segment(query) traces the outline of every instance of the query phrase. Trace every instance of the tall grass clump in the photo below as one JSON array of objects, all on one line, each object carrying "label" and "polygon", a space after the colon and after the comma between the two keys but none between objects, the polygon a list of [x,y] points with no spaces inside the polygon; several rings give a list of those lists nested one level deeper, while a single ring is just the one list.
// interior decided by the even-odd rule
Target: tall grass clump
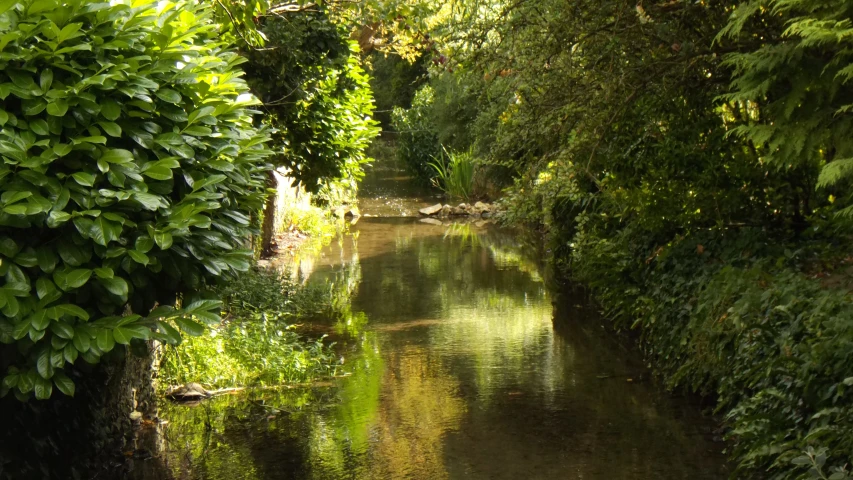
[{"label": "tall grass clump", "polygon": [[437,175],[433,179],[433,184],[450,196],[459,198],[468,199],[472,196],[474,188],[475,166],[475,158],[472,150],[461,152],[451,152],[442,146],[442,153],[429,164]]}]

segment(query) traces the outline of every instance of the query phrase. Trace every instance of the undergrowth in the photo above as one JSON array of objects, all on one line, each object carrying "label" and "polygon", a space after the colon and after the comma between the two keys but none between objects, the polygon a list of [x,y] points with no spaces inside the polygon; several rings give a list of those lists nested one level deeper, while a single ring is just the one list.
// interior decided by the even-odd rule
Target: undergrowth
[{"label": "undergrowth", "polygon": [[271,386],[306,382],[336,374],[339,367],[336,356],[325,338],[308,338],[294,331],[293,324],[298,318],[316,313],[319,306],[316,298],[299,294],[300,288],[277,271],[255,268],[239,277],[237,281],[220,288],[219,293],[224,300],[224,321],[204,336],[186,338],[180,346],[165,348],[160,362],[159,385],[161,389],[190,382],[197,382],[209,388]]},{"label": "undergrowth", "polygon": [[846,236],[797,240],[798,249],[788,248],[759,229],[702,233],[679,237],[665,246],[642,240],[640,233],[627,229],[613,236],[597,236],[588,232],[577,236],[571,265],[574,277],[592,287],[618,328],[640,328],[643,349],[651,364],[674,388],[681,387],[718,395],[718,410],[725,415],[734,457],[738,463],[736,478],[810,479],[817,478],[840,480],[852,478],[850,465],[853,460],[853,329],[853,300],[848,282],[836,280],[849,274],[849,251],[845,252]]}]

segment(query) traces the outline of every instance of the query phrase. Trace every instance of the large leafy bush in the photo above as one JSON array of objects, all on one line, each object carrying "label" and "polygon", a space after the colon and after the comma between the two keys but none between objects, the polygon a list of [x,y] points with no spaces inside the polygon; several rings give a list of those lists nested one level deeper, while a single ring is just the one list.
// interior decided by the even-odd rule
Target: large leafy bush
[{"label": "large leafy bush", "polygon": [[368,160],[365,151],[379,131],[371,117],[374,108],[372,95],[367,75],[362,68],[357,43],[347,39],[345,28],[331,21],[325,12],[312,10],[265,16],[259,26],[267,39],[265,49],[248,49],[245,54],[249,60],[245,67],[248,81],[253,91],[263,102],[269,124],[274,128],[273,139],[276,165],[286,168],[291,176],[309,192],[317,193],[332,203],[339,199],[341,191],[355,193],[357,180],[363,176],[362,167]]},{"label": "large leafy bush", "polygon": [[[50,397],[53,387],[72,395],[75,387],[66,370],[81,358],[92,364],[118,345],[153,336],[174,343],[181,341],[177,327],[190,334],[199,334],[203,328],[196,320],[215,322],[218,301],[192,299],[211,279],[248,268],[251,254],[242,249],[253,227],[250,213],[261,208],[266,155],[265,138],[253,125],[250,106],[256,104],[239,72],[240,57],[217,39],[218,31],[201,7],[192,3],[159,3],[147,0],[105,3],[76,0],[62,1],[0,2],[0,218],[0,341],[6,344],[2,367],[9,367],[1,389],[25,398],[34,392],[37,399]],[[182,301],[182,311],[170,307]]]}]

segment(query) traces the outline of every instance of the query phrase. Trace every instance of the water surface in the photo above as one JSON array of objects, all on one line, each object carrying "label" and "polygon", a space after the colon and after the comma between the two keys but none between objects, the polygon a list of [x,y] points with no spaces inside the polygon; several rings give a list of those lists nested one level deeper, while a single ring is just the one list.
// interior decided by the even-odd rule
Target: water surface
[{"label": "water surface", "polygon": [[656,479],[725,479],[722,444],[711,441],[712,422],[699,415],[697,406],[672,398],[650,381],[636,354],[606,333],[582,297],[568,294],[557,300],[544,282],[535,244],[524,243],[518,235],[487,225],[429,225],[412,218],[363,218],[345,235],[304,264],[299,274],[306,286],[326,294],[336,313],[305,327],[308,331],[327,332],[335,339],[348,376],[314,386],[216,398],[197,407],[167,405],[160,414],[171,422],[165,429],[165,469],[152,470],[149,478],[214,479]]}]

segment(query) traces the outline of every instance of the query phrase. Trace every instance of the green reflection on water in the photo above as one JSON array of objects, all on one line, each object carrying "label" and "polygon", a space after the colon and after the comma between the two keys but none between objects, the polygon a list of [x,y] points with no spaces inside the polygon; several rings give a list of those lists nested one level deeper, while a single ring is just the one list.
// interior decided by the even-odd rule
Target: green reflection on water
[{"label": "green reflection on water", "polygon": [[551,294],[541,278],[536,246],[521,243],[516,236],[487,226],[433,226],[408,220],[361,220],[352,233],[320,252],[297,278],[325,307],[325,313],[304,327],[333,335],[349,376],[309,388],[267,391],[216,399],[194,408],[167,404],[161,415],[172,422],[165,429],[165,461],[173,478],[359,478],[638,478],[725,478],[720,447],[708,441],[703,422],[692,407],[675,402],[642,379],[643,372],[633,355],[606,336],[583,308],[560,306],[555,315],[563,320],[555,325]]}]

